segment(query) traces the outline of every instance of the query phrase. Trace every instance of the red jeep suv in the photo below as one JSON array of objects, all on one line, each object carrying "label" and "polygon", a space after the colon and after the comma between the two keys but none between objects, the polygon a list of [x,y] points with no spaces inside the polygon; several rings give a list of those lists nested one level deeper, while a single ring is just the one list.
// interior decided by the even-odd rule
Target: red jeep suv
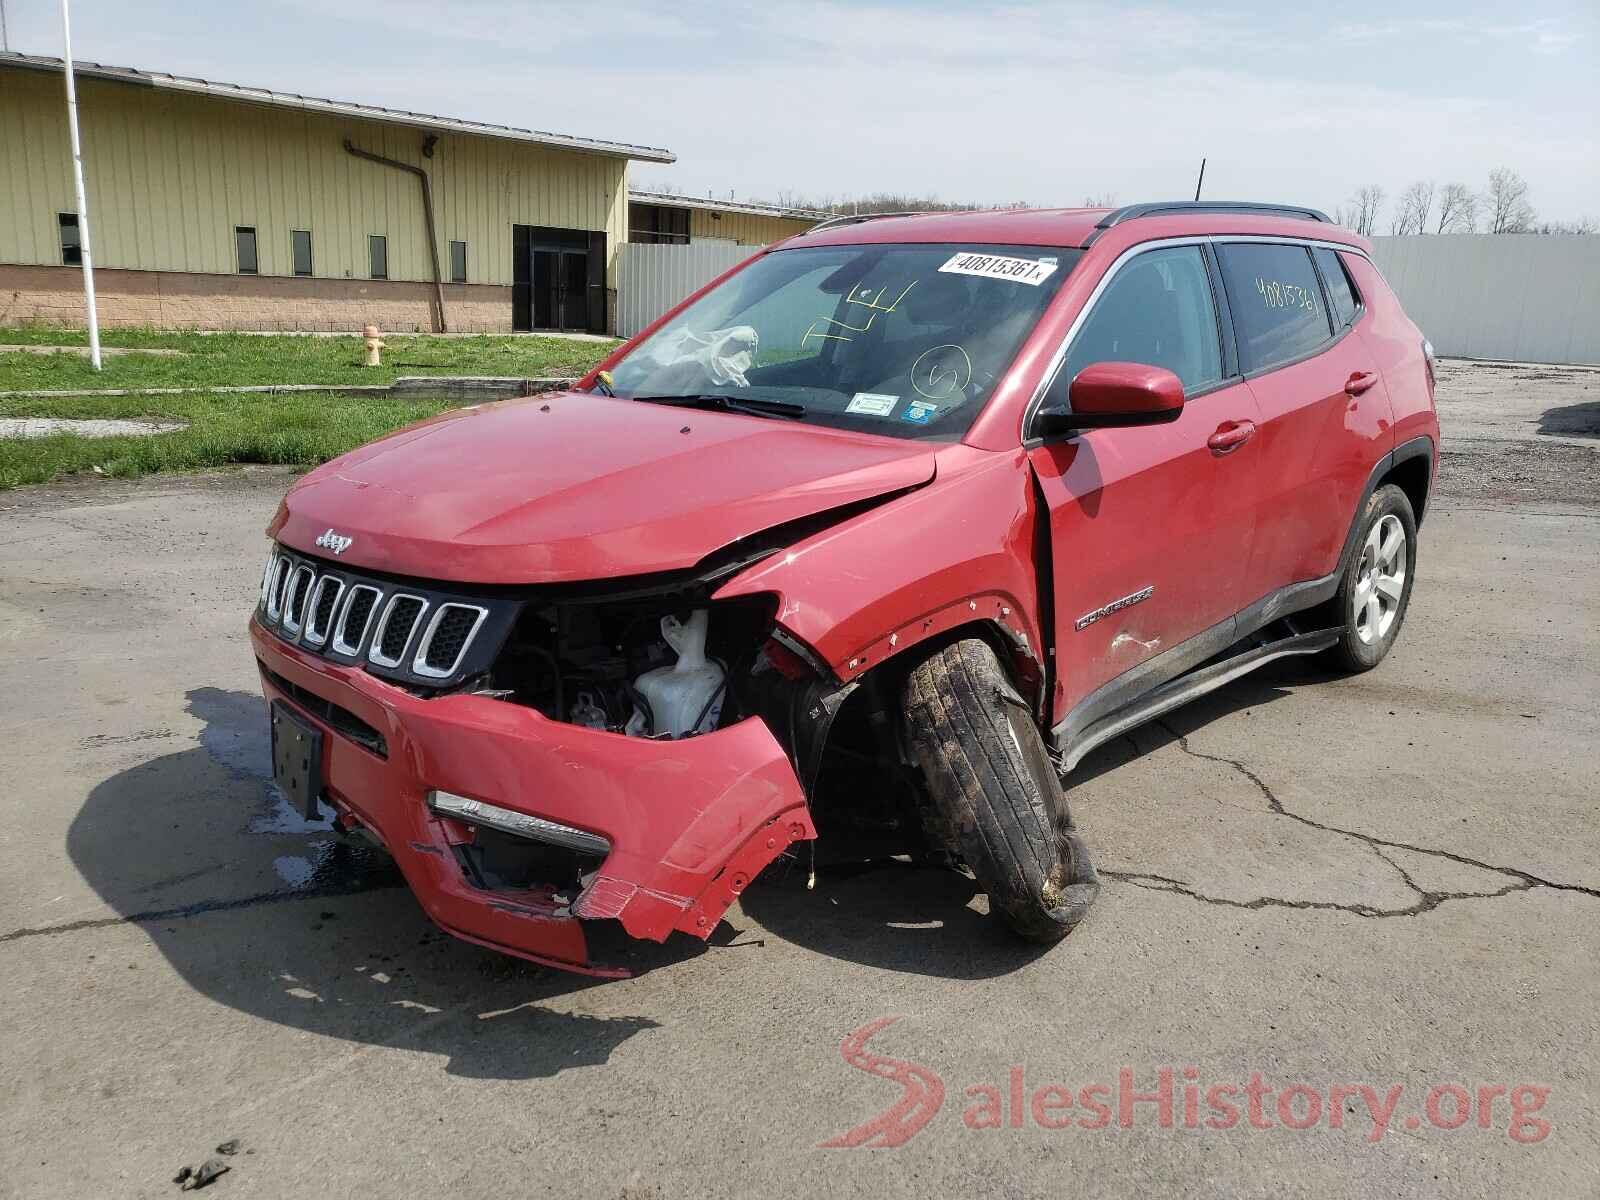
[{"label": "red jeep suv", "polygon": [[1352,672],[1375,667],[1400,634],[1438,447],[1431,351],[1371,262],[1367,242],[1312,210],[1267,204],[1163,203],[1120,208],[839,218],[753,256],[632,339],[569,391],[454,411],[382,439],[311,472],[291,488],[267,531],[274,540],[250,632],[270,707],[276,779],[297,805],[386,846],[431,918],[454,935],[536,961],[606,975],[626,970],[590,963],[584,926],[614,920],[633,938],[707,937],[735,898],[778,856],[836,861],[910,854],[970,869],[996,916],[1025,938],[1055,940],[1082,918],[1099,886],[1062,786],[1094,746],[1275,658],[1319,653]]}]

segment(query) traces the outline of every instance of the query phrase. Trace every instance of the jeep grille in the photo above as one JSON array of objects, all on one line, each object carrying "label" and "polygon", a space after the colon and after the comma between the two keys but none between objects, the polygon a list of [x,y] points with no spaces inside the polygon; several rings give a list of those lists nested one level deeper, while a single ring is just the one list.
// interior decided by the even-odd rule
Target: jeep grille
[{"label": "jeep grille", "polygon": [[500,595],[463,594],[457,587],[375,576],[278,547],[264,570],[258,616],[260,623],[280,639],[308,651],[427,691],[449,687],[488,670],[522,606],[521,601]]}]

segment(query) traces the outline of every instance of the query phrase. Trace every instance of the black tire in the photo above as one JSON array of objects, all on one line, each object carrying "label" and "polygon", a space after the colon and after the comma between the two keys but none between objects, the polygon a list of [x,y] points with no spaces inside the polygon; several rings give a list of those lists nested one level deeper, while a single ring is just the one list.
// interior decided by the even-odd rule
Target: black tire
[{"label": "black tire", "polygon": [[1082,920],[1100,887],[1085,846],[1072,825],[1069,808],[1036,723],[988,643],[974,637],[943,647],[911,671],[903,693],[909,745],[924,777],[923,817],[931,840],[961,857],[989,896],[991,911],[1020,936],[1036,942],[1056,942]]},{"label": "black tire", "polygon": [[[1339,587],[1327,610],[1332,622],[1342,627],[1341,640],[1327,652],[1331,664],[1347,672],[1358,673],[1372,669],[1386,656],[1400,634],[1415,579],[1418,541],[1414,514],[1408,497],[1400,487],[1391,484],[1378,487],[1368,500],[1359,522],[1357,536],[1343,567]],[[1404,535],[1403,582],[1392,616],[1377,634],[1370,621],[1364,622],[1360,611],[1363,580],[1368,571],[1368,538],[1387,517],[1396,520]]]}]

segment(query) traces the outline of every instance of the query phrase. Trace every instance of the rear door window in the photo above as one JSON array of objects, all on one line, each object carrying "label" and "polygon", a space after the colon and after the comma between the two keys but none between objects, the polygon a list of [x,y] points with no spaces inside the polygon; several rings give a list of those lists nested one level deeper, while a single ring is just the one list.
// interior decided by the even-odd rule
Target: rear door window
[{"label": "rear door window", "polygon": [[1333,314],[1336,328],[1341,329],[1350,325],[1359,306],[1354,287],[1338,253],[1325,247],[1314,248],[1313,254],[1323,279]]},{"label": "rear door window", "polygon": [[1216,246],[1233,320],[1242,368],[1247,372],[1257,372],[1304,357],[1332,338],[1332,327],[1308,248],[1298,245],[1231,243]]},{"label": "rear door window", "polygon": [[1105,361],[1133,362],[1165,368],[1177,375],[1189,395],[1219,382],[1222,377],[1219,329],[1205,259],[1199,246],[1182,246],[1141,253],[1120,269],[1098,299],[1072,343],[1056,385],[1060,395],[1051,402],[1064,402],[1072,380],[1086,366]]}]

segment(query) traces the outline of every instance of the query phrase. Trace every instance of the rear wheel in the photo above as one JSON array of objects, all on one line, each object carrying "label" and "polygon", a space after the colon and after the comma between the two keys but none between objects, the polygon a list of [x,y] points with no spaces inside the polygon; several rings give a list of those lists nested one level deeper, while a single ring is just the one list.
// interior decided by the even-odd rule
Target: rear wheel
[{"label": "rear wheel", "polygon": [[1039,942],[1056,942],[1083,918],[1100,887],[1086,849],[1072,825],[1068,806],[1035,721],[987,642],[974,638],[958,641],[933,654],[910,673],[903,693],[910,745],[925,782],[924,817],[932,841],[960,855],[989,896],[991,911],[1022,937]]},{"label": "rear wheel", "polygon": [[1406,613],[1414,579],[1417,532],[1410,501],[1398,486],[1386,485],[1378,488],[1368,500],[1358,541],[1346,565],[1332,608],[1344,627],[1340,641],[1330,650],[1331,658],[1347,671],[1360,672],[1373,668],[1386,656],[1399,634]]}]

